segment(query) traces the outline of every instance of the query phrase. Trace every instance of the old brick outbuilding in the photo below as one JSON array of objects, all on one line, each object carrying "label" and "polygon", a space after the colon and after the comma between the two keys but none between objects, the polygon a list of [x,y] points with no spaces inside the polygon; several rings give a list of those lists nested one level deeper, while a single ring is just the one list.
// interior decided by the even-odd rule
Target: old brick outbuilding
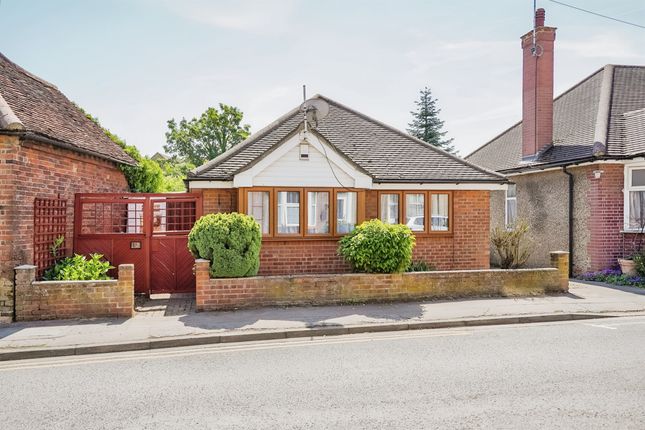
[{"label": "old brick outbuilding", "polygon": [[261,226],[263,234],[260,275],[348,272],[348,267],[337,254],[338,239],[364,220],[378,218],[387,223],[406,223],[416,235],[415,260],[423,260],[441,269],[484,269],[489,267],[489,191],[505,189],[507,180],[502,176],[472,164],[360,113],[331,99],[316,95],[222,155],[196,169],[187,179],[191,192],[202,192],[204,214],[235,211],[252,215]]},{"label": "old brick outbuilding", "polygon": [[[66,250],[72,250],[73,207],[74,194],[78,192],[123,192],[128,190],[126,179],[119,168],[119,164],[134,164],[134,160],[106,136],[100,127],[90,120],[53,85],[33,75],[0,54],[0,317],[10,317],[12,311],[14,267],[21,264],[32,264],[34,259],[34,204],[36,199],[51,199],[60,195],[61,199],[67,202],[66,231]],[[56,219],[49,219],[50,223],[56,223]]]},{"label": "old brick outbuilding", "polygon": [[507,192],[491,192],[491,227],[508,225],[520,218],[528,220],[537,243],[537,248],[530,260],[530,265],[539,267],[547,263],[545,252],[554,249],[569,249],[572,261],[571,269],[576,273],[606,269],[617,265],[617,259],[628,255],[645,243],[640,233],[645,227],[645,66],[607,65],[593,73],[554,99],[553,94],[555,28],[545,26],[544,10],[539,9],[536,14],[535,40],[533,30],[522,36],[523,64],[523,110],[522,121],[514,125],[466,157],[469,161],[506,175],[512,183]]}]

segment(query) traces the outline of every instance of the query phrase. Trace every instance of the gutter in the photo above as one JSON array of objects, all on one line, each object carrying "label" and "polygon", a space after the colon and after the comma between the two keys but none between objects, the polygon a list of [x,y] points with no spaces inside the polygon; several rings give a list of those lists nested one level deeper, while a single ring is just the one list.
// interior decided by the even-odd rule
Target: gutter
[{"label": "gutter", "polygon": [[569,198],[568,207],[568,235],[569,269],[569,278],[573,278],[574,254],[574,219],[573,215],[574,211],[574,177],[572,173],[567,170],[566,166],[563,166],[562,171],[564,174],[568,176],[568,200]]}]

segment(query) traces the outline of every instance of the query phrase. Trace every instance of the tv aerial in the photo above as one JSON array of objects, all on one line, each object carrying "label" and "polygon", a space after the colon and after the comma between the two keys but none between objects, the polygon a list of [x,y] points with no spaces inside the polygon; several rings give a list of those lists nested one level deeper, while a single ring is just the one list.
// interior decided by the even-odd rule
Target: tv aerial
[{"label": "tv aerial", "polygon": [[324,100],[319,98],[315,98],[307,100],[306,95],[306,86],[303,84],[303,102],[300,109],[303,114],[304,129],[306,134],[308,125],[315,129],[318,126],[319,122],[327,116],[329,112],[329,104]]}]

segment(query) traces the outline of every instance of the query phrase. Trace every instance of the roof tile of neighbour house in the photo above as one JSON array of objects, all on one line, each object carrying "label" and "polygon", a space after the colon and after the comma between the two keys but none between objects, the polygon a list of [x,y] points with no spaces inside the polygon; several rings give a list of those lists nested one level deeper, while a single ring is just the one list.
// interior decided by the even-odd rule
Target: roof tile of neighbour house
[{"label": "roof tile of neighbour house", "polygon": [[[645,101],[645,66],[629,66],[615,65],[602,68],[558,97],[554,99],[554,112],[553,143],[538,156],[537,160],[529,164],[521,162],[522,154],[522,122],[517,123],[466,157],[469,161],[499,172],[526,169],[594,158],[594,144],[599,136],[605,146],[605,155],[597,158],[620,158],[645,154]],[[597,123],[600,127],[600,135],[596,135]],[[603,116],[603,107],[608,113],[607,117]]]},{"label": "roof tile of neighbour house", "polygon": [[132,164],[135,162],[123,149],[108,138],[100,127],[86,117],[84,113],[53,85],[33,75],[0,54],[0,130],[10,130],[16,132],[26,132],[49,139],[68,148],[120,163]]},{"label": "roof tile of neighbour house", "polygon": [[[436,148],[426,143],[355,111],[339,103],[317,94],[314,98],[325,100],[329,105],[329,112],[314,128],[329,144],[372,178],[374,182],[506,182],[503,177]],[[232,180],[234,175],[251,166],[290,136],[301,128],[303,114],[296,108],[225,153],[200,167],[189,175],[189,179]]]}]

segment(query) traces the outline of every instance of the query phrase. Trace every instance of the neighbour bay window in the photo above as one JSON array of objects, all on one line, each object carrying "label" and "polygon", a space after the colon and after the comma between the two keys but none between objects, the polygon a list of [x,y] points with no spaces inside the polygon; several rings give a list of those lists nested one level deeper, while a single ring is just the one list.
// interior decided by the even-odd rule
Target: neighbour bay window
[{"label": "neighbour bay window", "polygon": [[510,228],[515,224],[517,217],[517,207],[516,188],[516,184],[509,184],[506,192],[505,209],[505,222],[506,226]]},{"label": "neighbour bay window", "polygon": [[247,214],[253,217],[260,225],[262,234],[266,235],[270,233],[269,215],[270,209],[270,191],[254,191],[247,194]]},{"label": "neighbour bay window", "polygon": [[405,193],[405,223],[412,231],[419,232],[425,231],[425,193]]},{"label": "neighbour bay window", "polygon": [[417,234],[440,234],[451,233],[452,229],[451,221],[452,215],[452,191],[446,191],[384,191],[379,193],[379,206],[378,211],[380,219],[385,223],[396,224],[401,221]]},{"label": "neighbour bay window", "polygon": [[627,167],[627,172],[625,180],[626,188],[625,221],[625,226],[626,230],[637,231],[645,230],[645,167],[637,168],[633,168]]},{"label": "neighbour bay window", "polygon": [[449,194],[445,193],[437,194],[431,192],[431,231],[436,231],[445,232],[450,231],[450,203]]},{"label": "neighbour bay window", "polygon": [[330,199],[328,191],[309,191],[307,194],[307,200],[308,204],[307,209],[307,234],[328,234],[330,230],[329,227],[329,211]]}]

